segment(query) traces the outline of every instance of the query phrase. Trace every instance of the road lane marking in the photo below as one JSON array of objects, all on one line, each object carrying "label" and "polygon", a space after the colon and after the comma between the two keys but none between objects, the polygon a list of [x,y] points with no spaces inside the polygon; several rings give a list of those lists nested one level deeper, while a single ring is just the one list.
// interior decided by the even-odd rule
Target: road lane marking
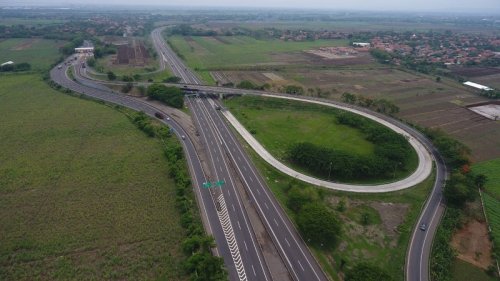
[{"label": "road lane marking", "polygon": [[241,226],[240,221],[239,223],[239,219],[237,222],[240,230],[242,229]]},{"label": "road lane marking", "polygon": [[285,240],[289,247],[291,247],[290,243],[289,242],[285,236]]},{"label": "road lane marking", "polygon": [[243,243],[244,241],[244,245],[247,252],[248,252],[248,249],[246,241],[244,239]]},{"label": "road lane marking", "polygon": [[300,260],[297,260],[297,263],[298,261],[300,268],[301,266],[302,271],[305,271],[304,268],[300,262]]},{"label": "road lane marking", "polygon": [[275,218],[273,218],[274,222],[275,222],[276,226],[280,226],[279,225]]},{"label": "road lane marking", "polygon": [[234,204],[232,204],[233,211],[235,212],[236,211],[235,208]]},{"label": "road lane marking", "polygon": [[256,273],[255,269],[252,263],[252,267],[254,275],[257,276]]},{"label": "road lane marking", "polygon": [[269,209],[267,202],[264,202],[266,208]]}]

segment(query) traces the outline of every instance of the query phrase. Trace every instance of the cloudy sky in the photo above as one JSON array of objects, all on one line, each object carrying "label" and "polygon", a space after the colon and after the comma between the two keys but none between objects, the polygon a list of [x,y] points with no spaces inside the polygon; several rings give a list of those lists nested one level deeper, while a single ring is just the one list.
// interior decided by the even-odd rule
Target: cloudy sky
[{"label": "cloudy sky", "polygon": [[29,5],[41,5],[45,4],[56,5],[64,5],[73,4],[77,5],[86,4],[123,4],[133,5],[140,4],[174,6],[217,7],[277,7],[327,9],[342,10],[358,10],[399,11],[403,10],[408,11],[426,11],[481,12],[500,12],[500,0],[394,0],[192,0],[188,1],[182,0],[108,0],[104,1],[100,0],[0,0],[0,6],[9,6],[14,4]]}]

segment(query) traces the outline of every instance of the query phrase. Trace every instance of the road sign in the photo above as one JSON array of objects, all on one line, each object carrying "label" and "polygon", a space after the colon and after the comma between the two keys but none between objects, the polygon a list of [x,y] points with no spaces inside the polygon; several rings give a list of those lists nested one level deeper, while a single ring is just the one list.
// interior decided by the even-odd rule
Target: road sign
[{"label": "road sign", "polygon": [[203,183],[203,188],[220,187],[225,184],[225,181],[224,180],[220,180],[213,183],[209,182],[207,182]]}]

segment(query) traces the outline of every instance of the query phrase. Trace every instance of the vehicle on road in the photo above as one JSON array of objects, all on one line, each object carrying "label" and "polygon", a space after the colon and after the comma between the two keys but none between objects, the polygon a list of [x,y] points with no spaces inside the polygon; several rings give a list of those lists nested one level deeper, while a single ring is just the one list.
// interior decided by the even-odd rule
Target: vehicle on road
[{"label": "vehicle on road", "polygon": [[427,227],[425,223],[421,224],[419,228],[421,229],[419,230],[425,231]]},{"label": "vehicle on road", "polygon": [[171,120],[170,117],[167,117],[166,120],[169,121]]},{"label": "vehicle on road", "polygon": [[158,112],[156,112],[155,115],[155,117],[159,119],[163,119],[164,117],[164,115],[162,113]]},{"label": "vehicle on road", "polygon": [[186,139],[185,135],[182,135],[181,137],[184,141]]},{"label": "vehicle on road", "polygon": [[60,65],[59,64],[58,69],[61,69],[62,67],[62,65]]}]

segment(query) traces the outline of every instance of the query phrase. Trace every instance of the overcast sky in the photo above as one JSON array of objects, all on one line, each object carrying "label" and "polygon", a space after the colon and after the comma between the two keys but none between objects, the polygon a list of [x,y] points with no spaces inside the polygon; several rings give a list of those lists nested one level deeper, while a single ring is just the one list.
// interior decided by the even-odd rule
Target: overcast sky
[{"label": "overcast sky", "polygon": [[40,5],[49,4],[64,5],[73,4],[77,5],[86,4],[121,4],[136,5],[138,4],[174,6],[215,7],[270,7],[305,8],[343,10],[350,10],[407,11],[450,11],[455,12],[459,11],[464,12],[500,12],[500,0],[192,0],[188,1],[182,0],[105,0],[6,0],[0,0],[0,6],[8,6],[17,4],[26,5]]}]

